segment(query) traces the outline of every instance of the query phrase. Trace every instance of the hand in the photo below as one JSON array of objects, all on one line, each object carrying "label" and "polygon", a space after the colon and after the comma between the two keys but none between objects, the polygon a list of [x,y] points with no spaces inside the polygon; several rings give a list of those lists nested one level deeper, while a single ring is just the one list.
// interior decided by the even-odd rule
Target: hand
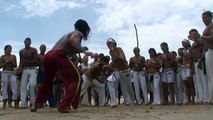
[{"label": "hand", "polygon": [[114,51],[114,47],[112,46],[108,48],[112,51]]}]

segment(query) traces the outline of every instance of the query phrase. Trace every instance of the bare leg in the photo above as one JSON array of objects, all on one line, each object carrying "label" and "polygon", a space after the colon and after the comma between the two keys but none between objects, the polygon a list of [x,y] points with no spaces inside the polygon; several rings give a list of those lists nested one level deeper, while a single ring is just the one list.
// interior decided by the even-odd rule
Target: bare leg
[{"label": "bare leg", "polygon": [[3,99],[3,109],[6,109],[6,106],[8,99]]},{"label": "bare leg", "polygon": [[171,104],[174,105],[175,104],[175,100],[174,95],[175,94],[174,91],[174,83],[169,83],[168,87],[169,87],[170,94],[171,98]]},{"label": "bare leg", "polygon": [[88,106],[91,106],[92,95],[91,94],[92,88],[90,87],[89,86],[87,90],[88,94]]},{"label": "bare leg", "polygon": [[164,99],[163,105],[168,105],[168,84],[164,82],[162,82],[163,91]]}]

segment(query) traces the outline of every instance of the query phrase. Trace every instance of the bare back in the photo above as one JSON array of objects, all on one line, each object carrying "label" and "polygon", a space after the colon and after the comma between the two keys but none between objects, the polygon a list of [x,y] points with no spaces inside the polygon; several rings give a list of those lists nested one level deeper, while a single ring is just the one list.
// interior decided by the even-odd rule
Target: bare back
[{"label": "bare back", "polygon": [[82,33],[78,31],[74,31],[74,32],[69,33],[65,35],[56,43],[52,49],[52,50],[57,49],[61,49],[65,50],[65,52],[69,55],[75,55],[77,53],[83,52],[84,50],[84,49],[81,45],[81,41],[83,37]]},{"label": "bare back", "polygon": [[91,79],[97,78],[97,76],[101,74],[103,70],[103,66],[105,66],[99,62],[96,63],[88,69],[88,70],[85,74]]}]

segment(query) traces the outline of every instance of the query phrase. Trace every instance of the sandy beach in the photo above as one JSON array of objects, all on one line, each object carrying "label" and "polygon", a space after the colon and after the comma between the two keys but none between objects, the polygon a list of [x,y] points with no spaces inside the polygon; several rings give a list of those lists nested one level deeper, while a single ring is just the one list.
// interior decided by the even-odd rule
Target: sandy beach
[{"label": "sandy beach", "polygon": [[0,120],[212,120],[213,118],[213,105],[196,105],[164,106],[145,106],[141,105],[141,106],[136,105],[130,106],[119,105],[117,108],[103,107],[94,107],[80,106],[76,113],[59,113],[56,108],[51,108],[47,107],[40,109],[35,113],[31,113],[29,109],[20,109],[8,108],[4,110],[0,109]]}]

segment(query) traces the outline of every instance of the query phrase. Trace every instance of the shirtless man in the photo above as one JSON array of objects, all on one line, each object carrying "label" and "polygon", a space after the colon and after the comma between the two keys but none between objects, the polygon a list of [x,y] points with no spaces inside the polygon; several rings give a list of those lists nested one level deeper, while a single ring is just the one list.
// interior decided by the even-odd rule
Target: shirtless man
[{"label": "shirtless man", "polygon": [[193,66],[192,59],[191,55],[189,51],[190,51],[191,45],[189,40],[184,39],[182,42],[182,46],[184,47],[183,56],[183,61],[181,67],[180,65],[181,69],[181,77],[184,82],[185,88],[186,88],[186,92],[188,100],[188,104],[194,104],[195,96],[194,86],[193,79],[193,75],[194,71]]},{"label": "shirtless man", "polygon": [[30,105],[32,106],[34,105],[36,93],[37,79],[37,75],[38,57],[38,53],[36,49],[36,48],[30,46],[31,44],[31,40],[30,38],[26,38],[24,41],[25,47],[19,51],[20,60],[20,64],[19,66],[23,68],[23,71],[21,81],[21,106],[23,109],[27,108],[27,103],[26,99],[28,91],[28,87],[29,85],[29,89]]},{"label": "shirtless man", "polygon": [[[40,46],[40,53],[38,54],[39,66],[37,77],[37,81],[38,85],[37,86],[39,87],[44,79],[45,76],[43,75],[45,75],[44,66],[42,62],[45,55],[46,49],[46,45],[42,44]],[[53,90],[48,98],[49,107],[51,108],[55,108],[57,104],[55,97],[53,93]]]},{"label": "shirtless man", "polygon": [[38,64],[39,62],[38,74],[37,78],[38,86],[40,86],[40,83],[41,85],[43,78],[44,80],[44,65],[42,63],[46,50],[46,45],[42,44],[40,46],[40,53],[38,55]]},{"label": "shirtless man", "polygon": [[151,104],[156,105],[160,105],[162,101],[161,98],[161,91],[162,91],[160,86],[161,84],[159,71],[161,67],[161,61],[157,55],[157,54],[154,48],[150,48],[148,52],[149,52],[150,57],[151,58],[147,60],[145,66],[146,64],[147,69],[147,73],[145,73],[149,76],[148,77],[152,76],[153,78],[154,83],[153,94],[153,103]]},{"label": "shirtless man", "polygon": [[99,58],[99,54],[98,53],[94,53],[92,57],[93,57],[94,61],[90,63],[90,67],[91,66],[97,62],[98,62]]},{"label": "shirtless man", "polygon": [[200,35],[196,29],[192,29],[189,31],[189,35],[188,38],[193,41],[193,43],[189,51],[191,56],[194,63],[195,77],[194,82],[196,97],[196,102],[199,103],[204,103],[208,101],[208,97],[209,93],[208,88],[208,81],[205,69],[205,54],[203,46],[198,40],[200,37]]},{"label": "shirtless man", "polygon": [[17,66],[16,56],[12,54],[11,55],[12,47],[11,45],[6,45],[4,48],[5,54],[1,56],[0,61],[0,68],[3,68],[3,70],[1,74],[2,88],[3,104],[3,109],[7,108],[6,107],[6,105],[8,98],[8,87],[11,86],[12,96],[12,100],[14,100],[15,104],[15,108],[19,107],[18,106],[17,100],[18,94],[17,82],[16,77],[14,73],[14,71]]},{"label": "shirtless man", "polygon": [[[137,103],[140,105],[142,101],[141,100],[141,96],[140,91],[144,92],[143,93],[143,101],[146,106],[148,103],[147,87],[146,84],[145,73],[144,69],[145,71],[145,59],[144,57],[140,55],[140,49],[137,47],[135,47],[133,51],[135,55],[135,56],[130,58],[129,62],[129,66],[132,71],[134,86],[135,93],[136,97]],[[142,90],[140,90],[140,85],[141,87]]]},{"label": "shirtless man", "polygon": [[203,34],[200,38],[204,43],[204,48],[207,50],[205,54],[206,66],[207,73],[209,81],[208,80],[209,88],[209,103],[212,104],[213,104],[213,73],[212,75],[213,71],[213,59],[212,61],[213,57],[213,24],[212,20],[213,16],[212,17],[212,12],[208,11],[207,11],[203,13],[202,14],[202,18],[203,22],[206,26],[206,27],[203,32]]},{"label": "shirtless man", "polygon": [[121,89],[122,93],[124,97],[124,103],[125,105],[134,104],[135,102],[134,93],[131,82],[130,76],[130,72],[128,63],[125,57],[125,55],[122,49],[123,48],[117,47],[117,44],[113,38],[109,38],[107,41],[107,46],[109,49],[109,53],[111,57],[112,61],[111,67],[115,70],[114,71],[116,77],[117,83],[115,83],[115,89],[117,92],[119,83],[120,81]]},{"label": "shirtless man", "polygon": [[39,88],[37,97],[36,98],[35,105],[33,109],[31,109],[32,112],[36,112],[39,107],[46,101],[53,87],[53,81],[57,71],[60,71],[64,81],[65,87],[66,92],[59,106],[58,107],[58,111],[62,113],[70,113],[72,109],[76,110],[78,107],[80,100],[80,91],[82,81],[80,72],[72,60],[69,59],[69,56],[73,56],[79,53],[83,53],[87,55],[92,55],[92,53],[85,50],[81,45],[82,39],[87,40],[88,36],[90,32],[90,28],[88,24],[85,20],[80,19],[75,22],[74,27],[75,27],[75,31],[69,33],[64,35],[55,45],[49,52],[47,52],[43,60],[46,76],[42,84]]},{"label": "shirtless man", "polygon": [[[82,98],[81,102],[83,103],[81,103],[82,105],[87,104],[89,106],[91,106],[92,94],[91,95],[92,90],[91,87],[88,87],[86,92],[87,93],[83,95]],[[80,71],[83,73],[81,74],[85,74],[88,70],[90,68],[91,64],[88,63],[89,59],[87,55],[85,55],[84,57],[83,55],[83,60],[80,60],[83,62],[79,65]]]},{"label": "shirtless man", "polygon": [[104,66],[108,64],[109,63],[109,59],[106,57],[102,57],[99,61],[93,64],[94,65],[90,67],[92,68],[87,69],[89,70],[84,73],[82,77],[84,81],[82,87],[81,91],[81,95],[83,95],[87,89],[87,88],[91,86],[93,90],[94,89],[98,94],[99,98],[99,106],[104,106],[105,104],[105,84],[98,81],[102,81],[98,79],[100,78],[99,77],[102,73],[104,69]]},{"label": "shirtless man", "polygon": [[184,87],[185,89],[183,81],[181,77],[181,68],[183,61],[183,56],[184,56],[183,54],[184,48],[180,47],[182,48],[178,48],[178,56],[176,58],[177,67],[176,72],[176,86],[175,88],[176,92],[175,90],[176,94],[176,103],[177,105],[181,105],[185,102],[184,99],[183,92],[184,94]]},{"label": "shirtless man", "polygon": [[169,48],[167,43],[163,42],[164,43],[160,43],[162,44],[160,45],[163,52],[161,56],[162,60],[162,65],[163,71],[161,77],[162,84],[164,96],[164,103],[162,104],[166,104],[165,105],[169,103],[168,100],[169,90],[170,92],[171,104],[175,104],[174,94],[174,90],[175,74],[174,70],[175,64],[175,60],[173,55],[175,55],[169,51]]}]

